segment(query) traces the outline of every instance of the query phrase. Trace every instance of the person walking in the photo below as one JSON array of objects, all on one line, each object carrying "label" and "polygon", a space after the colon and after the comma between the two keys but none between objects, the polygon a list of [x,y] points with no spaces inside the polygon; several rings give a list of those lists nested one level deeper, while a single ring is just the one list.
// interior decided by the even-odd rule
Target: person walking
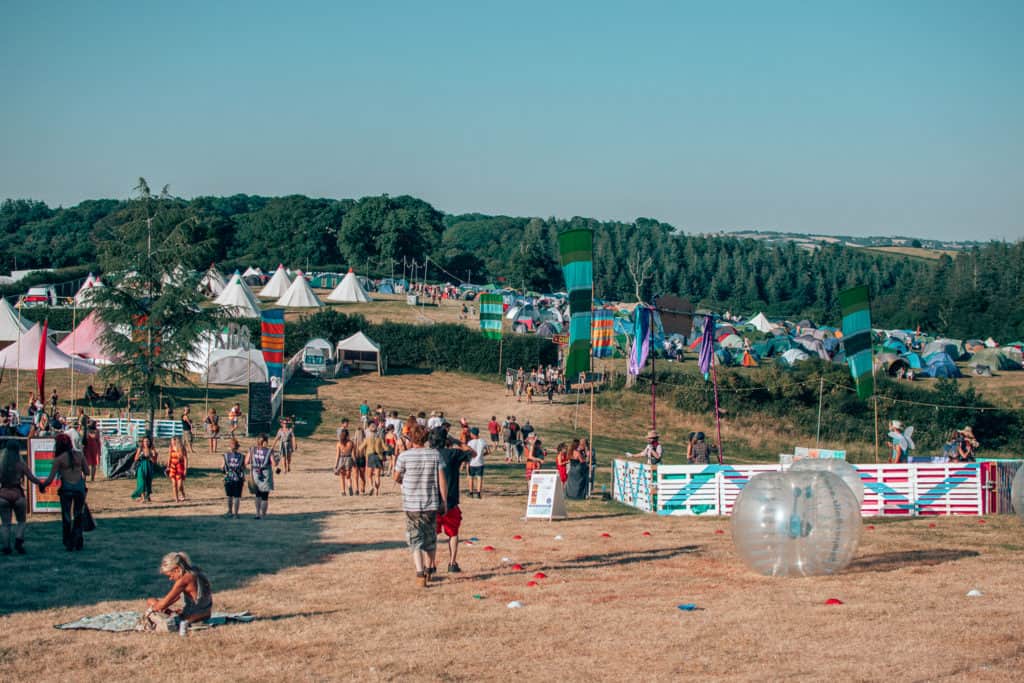
[{"label": "person walking", "polygon": [[86,495],[85,474],[87,466],[84,457],[73,452],[70,438],[64,434],[58,434],[55,440],[54,455],[51,470],[47,478],[39,483],[40,490],[45,490],[58,475],[62,481],[57,494],[60,500],[62,523],[62,540],[67,551],[83,550],[84,545],[83,524]]},{"label": "person walking", "polygon": [[340,476],[340,485],[342,496],[353,496],[352,477],[352,473],[354,466],[354,456],[355,444],[349,439],[349,430],[343,428],[338,431],[336,449],[336,460],[334,468],[334,474]]},{"label": "person walking", "polygon": [[229,411],[228,416],[230,430],[229,431],[230,437],[235,438],[241,415],[241,411],[240,404],[237,402],[232,405]]},{"label": "person walking", "polygon": [[209,442],[209,451],[211,454],[216,452],[217,445],[220,430],[219,419],[215,409],[211,407],[208,412],[208,414],[204,420],[205,425]]},{"label": "person walking", "polygon": [[561,482],[564,486],[568,478],[568,467],[570,459],[569,456],[568,445],[564,442],[560,442],[557,447],[556,460],[556,468]]},{"label": "person walking", "polygon": [[381,473],[383,466],[382,458],[386,448],[384,441],[379,435],[379,429],[376,423],[371,422],[367,430],[367,437],[364,441],[364,451],[366,455],[366,467],[369,479],[369,489],[365,495],[380,495]]},{"label": "person walking", "polygon": [[245,455],[239,451],[239,441],[233,437],[230,441],[230,449],[224,454],[222,469],[224,476],[224,487],[227,500],[227,509],[226,518],[238,518],[243,485],[245,478]]},{"label": "person walking", "polygon": [[0,456],[0,551],[5,555],[11,555],[11,531],[12,515],[17,524],[14,534],[14,550],[19,554],[25,554],[24,542],[26,526],[27,500],[22,480],[27,479],[35,485],[44,488],[43,481],[37,478],[29,469],[20,454],[20,448],[17,441],[9,440]]},{"label": "person walking", "polygon": [[131,496],[132,500],[139,499],[143,502],[151,502],[152,484],[158,461],[158,454],[154,447],[152,438],[148,435],[143,437],[142,441],[138,447],[134,457],[137,485]]},{"label": "person walking", "polygon": [[90,470],[90,481],[95,481],[96,473],[99,467],[102,451],[102,438],[95,421],[90,421],[85,432],[85,437],[83,441],[83,447],[85,458]]},{"label": "person walking", "polygon": [[171,481],[176,503],[186,501],[184,483],[188,470],[188,454],[181,437],[173,436],[170,441],[168,453],[167,476]]},{"label": "person walking", "polygon": [[526,480],[529,482],[532,476],[533,471],[542,467],[546,454],[542,446],[542,441],[535,434],[531,434],[527,441],[524,451]]},{"label": "person walking", "polygon": [[284,473],[289,473],[293,455],[297,450],[294,432],[294,427],[290,419],[282,417],[280,421],[280,427],[276,435],[272,449],[277,450],[280,454],[283,465]]},{"label": "person walking", "polygon": [[469,497],[480,499],[482,496],[482,484],[484,476],[485,464],[485,454],[488,448],[487,444],[479,435],[479,429],[473,426],[470,430],[471,439],[468,444],[473,453],[468,465],[469,469],[469,478],[470,488]]},{"label": "person walking", "polygon": [[265,434],[260,434],[257,440],[257,445],[249,449],[246,459],[245,464],[252,477],[251,491],[255,497],[256,519],[264,518],[268,515],[269,493],[274,490],[274,467],[280,463],[280,459],[268,446],[269,437]]},{"label": "person walking", "polygon": [[447,536],[450,557],[447,569],[449,573],[461,573],[457,560],[462,514],[459,505],[460,488],[459,479],[462,466],[470,460],[472,452],[466,445],[453,443],[444,427],[432,431],[430,438],[430,447],[438,450],[446,487],[446,510],[437,516],[437,534],[443,533]]},{"label": "person walking", "polygon": [[183,436],[187,441],[188,448],[193,448],[194,440],[193,427],[194,427],[190,412],[190,407],[185,406],[182,413],[181,418]]},{"label": "person walking", "polygon": [[426,448],[428,431],[418,424],[410,429],[409,437],[412,447],[400,453],[397,458],[393,478],[402,488],[407,540],[412,553],[417,585],[425,588],[435,570],[436,562],[437,521],[439,513],[443,514],[446,510],[447,500],[447,484],[439,453],[436,449]]}]

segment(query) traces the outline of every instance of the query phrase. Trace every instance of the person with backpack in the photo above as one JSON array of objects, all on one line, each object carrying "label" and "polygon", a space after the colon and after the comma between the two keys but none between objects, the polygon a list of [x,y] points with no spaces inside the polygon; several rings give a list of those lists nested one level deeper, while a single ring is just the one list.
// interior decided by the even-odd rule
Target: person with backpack
[{"label": "person with backpack", "polygon": [[224,474],[224,488],[227,499],[228,510],[226,516],[228,518],[238,518],[243,485],[245,478],[245,455],[239,451],[239,441],[235,438],[230,439],[230,448],[223,456],[222,470]]}]

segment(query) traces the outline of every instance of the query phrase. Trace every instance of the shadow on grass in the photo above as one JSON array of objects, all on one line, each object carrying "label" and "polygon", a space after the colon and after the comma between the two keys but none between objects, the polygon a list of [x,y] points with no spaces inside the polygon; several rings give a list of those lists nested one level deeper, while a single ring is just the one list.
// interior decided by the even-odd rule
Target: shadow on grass
[{"label": "shadow on grass", "polygon": [[629,565],[639,563],[671,559],[683,555],[700,553],[704,547],[697,545],[689,545],[677,547],[661,548],[638,551],[626,551],[578,556],[572,560],[551,566],[555,569],[586,569]]},{"label": "shadow on grass", "polygon": [[901,551],[885,553],[858,558],[848,566],[844,573],[854,573],[887,572],[913,566],[933,566],[944,563],[979,556],[979,552],[970,550],[956,549],[929,549],[927,550]]},{"label": "shadow on grass", "polygon": [[229,519],[219,516],[175,516],[97,519],[98,530],[86,535],[86,547],[82,552],[68,553],[62,548],[59,520],[30,524],[26,541],[28,556],[0,557],[0,575],[6,588],[0,614],[93,604],[104,601],[128,600],[141,602],[147,596],[164,596],[170,584],[157,570],[164,553],[180,550],[189,553],[194,562],[207,572],[215,592],[238,588],[257,578],[290,568],[308,566],[328,561],[332,555],[402,548],[405,543],[391,542],[356,544],[321,542],[321,533],[332,512],[274,515],[271,501],[271,517],[260,521],[253,520],[249,509],[241,519]]}]

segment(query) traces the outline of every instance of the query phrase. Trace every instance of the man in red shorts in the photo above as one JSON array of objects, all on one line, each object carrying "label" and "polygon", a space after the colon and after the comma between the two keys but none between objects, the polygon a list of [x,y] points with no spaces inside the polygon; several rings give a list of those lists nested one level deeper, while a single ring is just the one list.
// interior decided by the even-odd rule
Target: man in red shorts
[{"label": "man in red shorts", "polygon": [[459,532],[462,520],[462,515],[459,503],[459,476],[461,467],[471,459],[472,454],[467,445],[451,439],[443,426],[432,430],[430,437],[430,447],[439,450],[441,466],[447,486],[447,511],[437,517],[437,534],[444,533],[448,538],[450,557],[448,573],[457,573],[462,571],[457,562],[459,539]]}]

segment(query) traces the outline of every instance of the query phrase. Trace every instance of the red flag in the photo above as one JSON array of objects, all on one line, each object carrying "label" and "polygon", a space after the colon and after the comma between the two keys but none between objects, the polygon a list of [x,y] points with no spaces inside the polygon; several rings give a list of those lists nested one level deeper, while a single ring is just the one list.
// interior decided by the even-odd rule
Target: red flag
[{"label": "red flag", "polygon": [[38,395],[41,401],[45,401],[45,382],[46,360],[48,320],[44,320],[38,354],[37,375]]}]

